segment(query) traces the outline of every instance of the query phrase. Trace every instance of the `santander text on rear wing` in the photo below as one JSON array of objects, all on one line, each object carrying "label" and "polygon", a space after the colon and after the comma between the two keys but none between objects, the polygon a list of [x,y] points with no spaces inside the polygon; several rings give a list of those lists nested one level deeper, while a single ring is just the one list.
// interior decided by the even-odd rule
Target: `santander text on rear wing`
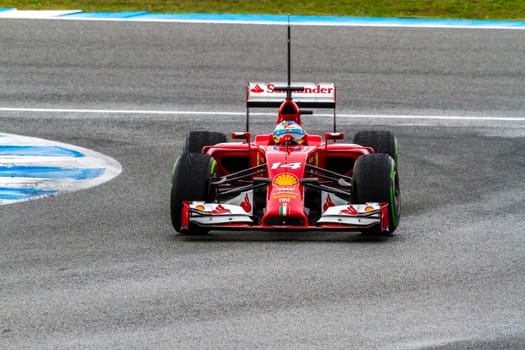
[{"label": "santander text on rear wing", "polygon": [[301,82],[292,83],[290,87],[284,82],[267,83],[259,82],[251,82],[246,85],[247,107],[253,107],[257,108],[272,107],[279,107],[285,99],[287,95],[286,89],[291,89],[294,102],[300,107],[313,108],[318,108],[335,109],[336,97],[336,88],[334,83],[323,83]]}]

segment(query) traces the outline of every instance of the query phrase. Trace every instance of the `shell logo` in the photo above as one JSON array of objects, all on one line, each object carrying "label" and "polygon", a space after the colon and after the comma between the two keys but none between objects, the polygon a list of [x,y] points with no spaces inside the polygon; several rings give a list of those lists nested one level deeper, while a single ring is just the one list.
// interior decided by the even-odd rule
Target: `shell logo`
[{"label": "shell logo", "polygon": [[280,174],[275,177],[273,181],[275,185],[282,186],[291,186],[296,185],[298,184],[298,180],[296,176],[291,174],[286,173],[284,174]]}]

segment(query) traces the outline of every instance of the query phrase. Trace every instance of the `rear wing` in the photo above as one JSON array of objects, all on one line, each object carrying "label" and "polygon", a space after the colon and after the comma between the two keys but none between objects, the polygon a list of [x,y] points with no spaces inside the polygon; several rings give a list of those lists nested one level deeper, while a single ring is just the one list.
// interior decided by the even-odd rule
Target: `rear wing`
[{"label": "rear wing", "polygon": [[299,107],[312,108],[335,109],[336,103],[336,88],[334,83],[319,83],[303,82],[293,83],[289,88],[287,83],[281,82],[273,83],[255,82],[251,82],[246,85],[246,98],[247,108],[262,108],[279,107],[287,96],[287,90],[293,90],[293,100]]},{"label": "rear wing", "polygon": [[[299,108],[310,108],[333,109],[333,123],[334,133],[336,130],[336,87],[334,83],[328,83],[324,82],[320,83],[304,82],[292,83],[274,82],[276,83],[250,82],[246,86],[246,131],[249,131],[250,108],[276,108],[280,107],[287,97],[293,97],[293,100]],[[312,114],[312,111],[304,111],[300,114]]]}]

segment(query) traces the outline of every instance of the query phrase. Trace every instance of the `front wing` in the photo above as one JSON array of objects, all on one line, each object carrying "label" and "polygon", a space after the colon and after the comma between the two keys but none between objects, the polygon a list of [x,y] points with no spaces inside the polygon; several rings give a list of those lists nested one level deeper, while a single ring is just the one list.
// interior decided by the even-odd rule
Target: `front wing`
[{"label": "front wing", "polygon": [[190,225],[196,225],[215,230],[332,230],[361,231],[372,227],[379,226],[380,232],[386,231],[390,223],[390,216],[389,205],[387,202],[379,203],[371,203],[347,205],[338,205],[327,208],[314,225],[302,225],[298,226],[292,225],[262,225],[258,224],[253,220],[251,212],[247,212],[242,206],[227,204],[183,201],[182,223],[183,229],[189,229]]}]

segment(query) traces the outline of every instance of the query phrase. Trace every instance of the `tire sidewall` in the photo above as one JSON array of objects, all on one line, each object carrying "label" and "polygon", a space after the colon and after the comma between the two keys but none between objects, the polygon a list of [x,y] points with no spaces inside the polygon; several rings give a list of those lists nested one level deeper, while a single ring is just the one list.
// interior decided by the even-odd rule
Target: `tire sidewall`
[{"label": "tire sidewall", "polygon": [[401,203],[400,199],[399,176],[395,162],[388,154],[378,153],[364,155],[358,158],[354,167],[352,194],[352,203],[359,204],[363,204],[367,202],[389,202],[390,221],[388,233],[393,234],[399,224]]},{"label": "tire sidewall", "polygon": [[180,233],[193,234],[206,233],[208,229],[203,229],[199,227],[190,227],[190,231],[182,229],[182,217],[183,201],[203,201],[208,202],[213,200],[213,195],[209,185],[213,170],[215,167],[215,160],[211,157],[205,154],[195,153],[184,153],[176,161],[173,169],[170,196],[170,211],[172,223],[176,231]]}]

